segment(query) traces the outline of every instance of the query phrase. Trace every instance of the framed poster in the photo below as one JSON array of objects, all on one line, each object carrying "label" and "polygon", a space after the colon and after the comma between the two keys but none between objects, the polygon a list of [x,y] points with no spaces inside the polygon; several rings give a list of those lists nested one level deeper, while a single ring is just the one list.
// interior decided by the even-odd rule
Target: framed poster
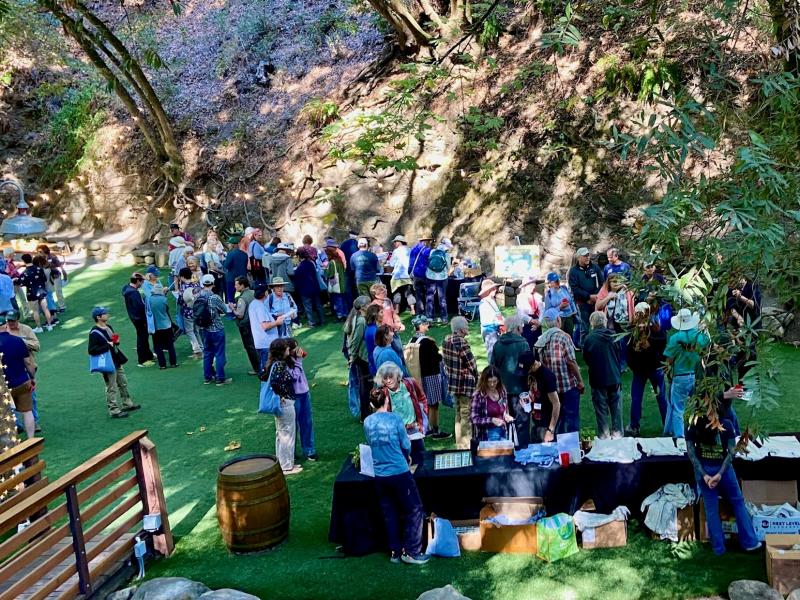
[{"label": "framed poster", "polygon": [[513,246],[495,246],[495,275],[499,277],[503,277],[511,279],[523,279],[528,276],[540,277],[540,247],[537,245],[515,245]]}]

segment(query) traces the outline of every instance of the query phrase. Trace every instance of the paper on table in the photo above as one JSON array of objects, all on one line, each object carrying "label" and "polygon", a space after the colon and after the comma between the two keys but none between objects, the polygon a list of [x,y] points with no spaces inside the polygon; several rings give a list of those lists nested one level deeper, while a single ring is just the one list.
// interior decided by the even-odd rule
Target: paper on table
[{"label": "paper on table", "polygon": [[373,477],[375,476],[374,469],[374,465],[371,447],[365,444],[359,444],[360,468],[360,473],[366,476]]}]

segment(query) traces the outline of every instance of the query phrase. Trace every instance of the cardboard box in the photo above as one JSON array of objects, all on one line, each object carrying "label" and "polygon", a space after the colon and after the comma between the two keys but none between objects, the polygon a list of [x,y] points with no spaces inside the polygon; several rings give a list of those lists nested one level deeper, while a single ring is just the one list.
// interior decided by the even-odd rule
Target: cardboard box
[{"label": "cardboard box", "polygon": [[[586,529],[580,533],[583,549],[605,548],[622,547],[627,545],[627,521],[614,521],[598,527]],[[593,500],[589,499],[581,506],[580,510],[587,512],[596,512],[596,507]]]},{"label": "cardboard box", "polygon": [[627,545],[627,521],[613,521],[604,525],[594,528],[587,528],[581,532],[582,546],[585,549],[607,548],[622,547]]},{"label": "cardboard box", "polygon": [[[481,541],[480,522],[477,518],[468,520],[450,520],[451,525],[457,530],[464,529],[463,533],[456,531],[459,542],[460,549],[463,551],[481,551]],[[434,520],[436,515],[432,513],[428,523],[428,540],[433,538],[435,530]]]},{"label": "cardboard box", "polygon": [[476,453],[477,457],[484,458],[489,458],[501,456],[512,456],[514,453],[514,444],[510,441],[501,441],[497,442],[479,442]]},{"label": "cardboard box", "polygon": [[792,550],[793,546],[800,545],[800,535],[767,535],[765,540],[766,544],[766,564],[768,581],[772,587],[784,596],[789,594],[794,590],[800,587],[800,550]]},{"label": "cardboard box", "polygon": [[[745,501],[760,507],[761,505],[773,506],[788,503],[795,507],[798,501],[797,480],[776,481],[768,480],[746,480],[739,482]],[[760,517],[753,517],[753,525],[759,540],[764,540],[765,534],[783,534],[800,533],[800,518]],[[723,532],[727,538],[733,537],[738,533],[734,514],[731,505],[725,500],[720,498],[719,509]],[[708,541],[708,534],[705,509],[701,501],[700,512],[700,540]]]},{"label": "cardboard box", "polygon": [[[696,527],[697,519],[695,510],[697,505],[691,504],[677,511],[676,517],[677,521],[676,525],[678,533],[678,541],[693,541],[698,539]],[[661,539],[658,534],[652,532],[652,539]]]},{"label": "cardboard box", "polygon": [[518,553],[535,554],[537,550],[537,529],[536,524],[522,525],[498,526],[486,520],[497,515],[505,515],[513,519],[526,519],[545,509],[543,499],[539,497],[491,497],[484,499],[485,505],[480,512],[480,522],[481,550],[485,552],[504,553]]}]

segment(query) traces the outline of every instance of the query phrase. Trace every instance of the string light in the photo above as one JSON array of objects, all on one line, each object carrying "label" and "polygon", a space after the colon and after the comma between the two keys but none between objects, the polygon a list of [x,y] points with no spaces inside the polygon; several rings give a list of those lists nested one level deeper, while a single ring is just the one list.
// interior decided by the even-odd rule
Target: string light
[{"label": "string light", "polygon": [[[0,426],[0,452],[8,451],[19,443],[13,409],[13,401],[8,387],[8,383],[5,377],[5,368],[2,362],[2,355],[0,352],[0,415],[2,415]],[[0,482],[6,481],[6,473],[0,476]],[[0,500],[2,500],[7,496],[7,492],[0,495]]]}]

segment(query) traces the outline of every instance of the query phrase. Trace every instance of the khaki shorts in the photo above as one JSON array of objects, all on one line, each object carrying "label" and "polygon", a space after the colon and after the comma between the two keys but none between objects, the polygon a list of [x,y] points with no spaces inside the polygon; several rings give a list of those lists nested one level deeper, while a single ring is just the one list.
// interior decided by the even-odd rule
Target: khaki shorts
[{"label": "khaki shorts", "polygon": [[33,407],[32,390],[31,381],[26,381],[25,383],[12,389],[11,390],[11,395],[17,411],[22,412],[31,412]]}]

